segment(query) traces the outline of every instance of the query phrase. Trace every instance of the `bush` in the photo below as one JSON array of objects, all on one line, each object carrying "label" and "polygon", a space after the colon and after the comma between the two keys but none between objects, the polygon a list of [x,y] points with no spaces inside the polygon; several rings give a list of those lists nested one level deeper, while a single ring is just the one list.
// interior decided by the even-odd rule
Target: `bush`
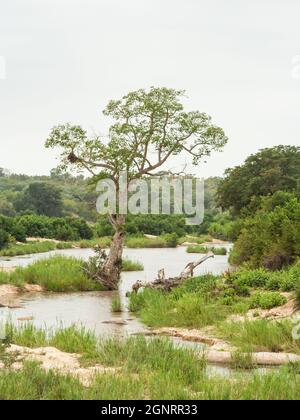
[{"label": "bush", "polygon": [[275,307],[281,306],[287,303],[287,299],[279,293],[277,292],[257,292],[251,297],[250,301],[250,305],[251,309],[259,308],[267,310],[271,309]]},{"label": "bush", "polygon": [[211,252],[215,255],[218,255],[223,256],[227,255],[227,249],[223,247],[218,248],[216,247],[209,247],[198,245],[196,246],[188,246],[187,251],[189,253],[195,253],[206,254],[210,252]]},{"label": "bush", "polygon": [[171,233],[164,235],[163,238],[164,239],[166,243],[166,247],[172,248],[176,248],[178,244],[178,235],[177,237],[176,233]]},{"label": "bush", "polygon": [[[85,220],[72,218],[51,218],[46,216],[30,215],[20,216],[14,219],[15,227],[10,229],[11,235],[15,236],[16,230],[19,235],[23,234],[24,237],[37,237],[53,239],[64,241],[74,241],[84,239],[91,239],[93,236],[93,232]],[[22,226],[22,230],[20,230],[20,226]]]},{"label": "bush", "polygon": [[267,284],[270,279],[271,273],[263,269],[251,270],[246,269],[242,269],[231,275],[234,285],[241,288],[245,287],[250,288],[264,288]]},{"label": "bush", "polygon": [[276,197],[267,198],[262,201],[261,209],[252,217],[250,217],[244,221],[244,227],[235,245],[230,258],[231,264],[240,265],[247,262],[254,268],[263,267],[273,270],[279,270],[293,263],[300,255],[300,199],[285,195],[282,203],[278,202],[274,209],[272,206]]},{"label": "bush", "polygon": [[300,285],[300,262],[297,262],[296,264],[290,267],[287,271],[282,273],[281,282],[280,287],[281,285],[281,290],[286,291],[290,291],[298,289]]},{"label": "bush", "polygon": [[10,237],[8,233],[2,229],[0,229],[0,250],[7,247],[9,243]]}]

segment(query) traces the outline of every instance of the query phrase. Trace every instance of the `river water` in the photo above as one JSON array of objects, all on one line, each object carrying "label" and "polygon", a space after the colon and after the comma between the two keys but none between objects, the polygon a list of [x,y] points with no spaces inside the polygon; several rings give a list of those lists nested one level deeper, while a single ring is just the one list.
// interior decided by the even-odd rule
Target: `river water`
[{"label": "river water", "polygon": [[[0,322],[9,317],[13,322],[18,322],[18,318],[32,317],[35,325],[41,327],[56,327],[61,324],[66,327],[75,323],[83,325],[87,328],[93,330],[99,335],[107,335],[111,334],[124,335],[147,331],[146,327],[140,323],[138,319],[128,312],[126,292],[131,290],[132,284],[139,280],[144,282],[153,281],[156,277],[158,269],[165,268],[167,276],[176,276],[182,271],[186,264],[201,257],[194,254],[187,254],[185,246],[171,249],[125,249],[124,256],[134,261],[141,262],[144,266],[144,271],[138,272],[123,272],[119,292],[101,292],[61,294],[48,293],[36,294],[24,294],[20,299],[20,309],[0,309]],[[9,260],[0,259],[0,266],[8,267],[25,266],[41,258],[47,258],[55,254],[66,255],[86,260],[93,255],[93,249],[70,249],[13,258]],[[196,269],[195,275],[207,273],[220,274],[229,268],[227,256],[217,256],[213,259],[210,259]],[[119,314],[112,313],[111,304],[113,297],[119,293],[123,306],[123,312]]]}]

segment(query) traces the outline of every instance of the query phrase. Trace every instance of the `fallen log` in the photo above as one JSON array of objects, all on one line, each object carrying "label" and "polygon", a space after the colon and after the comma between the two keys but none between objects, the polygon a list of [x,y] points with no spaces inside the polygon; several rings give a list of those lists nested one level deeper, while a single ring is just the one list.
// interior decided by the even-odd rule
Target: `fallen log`
[{"label": "fallen log", "polygon": [[182,271],[178,277],[166,278],[164,269],[159,270],[157,277],[157,279],[152,282],[148,283],[142,283],[141,281],[137,281],[132,287],[133,292],[137,293],[140,288],[146,288],[159,289],[169,291],[173,288],[177,287],[182,284],[185,280],[194,276],[194,272],[197,267],[202,264],[210,258],[214,258],[214,253],[210,252],[203,257],[198,261],[187,264],[183,271]]}]

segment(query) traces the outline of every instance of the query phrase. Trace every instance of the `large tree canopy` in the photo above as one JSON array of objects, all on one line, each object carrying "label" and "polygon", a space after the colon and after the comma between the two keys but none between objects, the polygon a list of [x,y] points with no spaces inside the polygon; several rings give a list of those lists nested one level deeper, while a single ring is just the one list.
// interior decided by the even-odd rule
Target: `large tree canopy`
[{"label": "large tree canopy", "polygon": [[219,184],[218,195],[220,206],[224,209],[232,209],[236,214],[240,213],[242,209],[257,201],[259,206],[260,201],[255,198],[271,195],[278,191],[299,192],[300,180],[300,147],[292,146],[276,146],[278,147],[263,149],[258,153],[249,157],[245,162],[245,164],[226,171],[224,180]]},{"label": "large tree canopy", "polygon": [[[224,131],[212,123],[211,117],[198,111],[186,112],[181,101],[185,92],[164,88],[152,88],[148,91],[140,90],[128,94],[120,100],[110,101],[103,113],[113,121],[106,139],[98,136],[89,137],[86,131],[79,126],[75,126],[68,124],[58,126],[53,129],[46,143],[46,147],[59,147],[61,151],[61,165],[64,170],[70,167],[89,171],[95,178],[106,177],[114,180],[118,188],[120,172],[127,171],[128,181],[161,173],[165,164],[175,155],[185,155],[191,157],[193,164],[198,164],[202,158],[210,155],[212,151],[221,150],[227,141]],[[109,218],[115,232],[109,255],[104,263],[99,276],[102,283],[108,288],[113,289],[117,288],[120,271],[125,231],[125,215],[111,214]]]},{"label": "large tree canopy", "polygon": [[191,156],[195,165],[205,156],[209,156],[213,150],[221,150],[226,143],[227,139],[222,129],[214,125],[208,115],[199,111],[185,112],[181,100],[185,92],[164,88],[151,88],[149,92],[142,90],[130,93],[120,100],[110,101],[103,114],[113,119],[113,123],[110,128],[108,138],[93,137],[89,138],[86,131],[79,126],[73,126],[69,124],[59,125],[53,129],[46,143],[46,147],[58,147],[62,148],[61,159],[61,164],[65,168],[71,165],[81,169],[85,169],[94,175],[98,175],[100,170],[116,180],[120,171],[127,171],[131,180],[145,175],[152,175],[167,162],[172,155],[177,155],[183,152]]},{"label": "large tree canopy", "polygon": [[18,211],[24,211],[31,210],[35,212],[40,215],[45,215],[51,217],[57,217],[61,216],[62,212],[62,198],[61,191],[55,186],[45,182],[37,182],[29,185],[29,186],[22,196],[16,203],[16,207]]}]

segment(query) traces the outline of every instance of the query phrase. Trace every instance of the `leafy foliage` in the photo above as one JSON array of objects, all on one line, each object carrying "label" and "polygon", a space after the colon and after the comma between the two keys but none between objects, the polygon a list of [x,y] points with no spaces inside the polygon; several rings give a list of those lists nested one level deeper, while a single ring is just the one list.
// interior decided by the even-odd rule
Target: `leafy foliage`
[{"label": "leafy foliage", "polygon": [[254,267],[262,266],[272,269],[279,269],[295,261],[300,255],[300,199],[289,197],[283,205],[279,205],[269,211],[268,205],[274,198],[265,199],[262,207],[255,215],[244,220],[244,226],[238,239],[234,247],[231,257],[231,262],[238,265],[247,262]]},{"label": "leafy foliage", "polygon": [[233,209],[236,214],[240,214],[243,208],[250,206],[252,212],[255,211],[260,204],[259,197],[271,195],[278,191],[294,192],[299,193],[300,171],[300,147],[292,146],[278,146],[271,148],[263,149],[258,153],[249,157],[246,161],[244,165],[227,170],[225,174],[225,179],[220,183],[218,191],[219,203],[224,209]]}]

